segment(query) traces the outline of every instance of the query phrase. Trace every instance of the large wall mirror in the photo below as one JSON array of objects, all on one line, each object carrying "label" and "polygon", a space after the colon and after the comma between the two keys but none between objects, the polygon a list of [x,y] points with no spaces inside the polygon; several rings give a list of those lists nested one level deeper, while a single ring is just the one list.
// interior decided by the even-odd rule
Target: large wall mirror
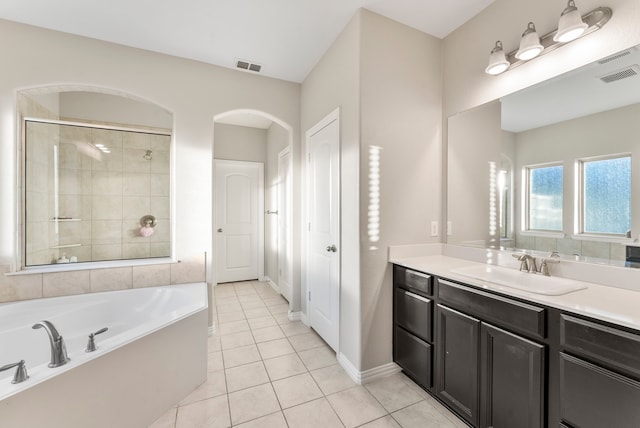
[{"label": "large wall mirror", "polygon": [[171,257],[170,168],[172,114],[157,106],[130,98],[110,94],[75,90],[27,92],[19,94],[19,106],[23,128],[22,163],[23,167],[22,242],[22,265],[26,267],[59,264],[165,257]]},{"label": "large wall mirror", "polygon": [[624,265],[628,249],[638,245],[640,229],[640,65],[640,51],[636,46],[566,74],[449,118],[447,198],[448,243],[496,248],[534,250],[547,253],[555,252],[575,259]]}]

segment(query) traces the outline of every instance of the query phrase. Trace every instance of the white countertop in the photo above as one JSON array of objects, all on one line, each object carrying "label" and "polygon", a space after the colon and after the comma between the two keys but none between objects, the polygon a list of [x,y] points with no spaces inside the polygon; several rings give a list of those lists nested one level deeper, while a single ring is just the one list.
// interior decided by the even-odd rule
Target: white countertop
[{"label": "white countertop", "polygon": [[529,301],[564,310],[635,329],[640,330],[640,292],[636,291],[579,281],[588,288],[558,296],[551,296],[531,293],[471,278],[454,273],[451,269],[458,269],[464,267],[482,264],[473,261],[440,255],[430,255],[430,256],[390,258],[390,262],[423,272],[455,280],[506,295],[525,299]]}]

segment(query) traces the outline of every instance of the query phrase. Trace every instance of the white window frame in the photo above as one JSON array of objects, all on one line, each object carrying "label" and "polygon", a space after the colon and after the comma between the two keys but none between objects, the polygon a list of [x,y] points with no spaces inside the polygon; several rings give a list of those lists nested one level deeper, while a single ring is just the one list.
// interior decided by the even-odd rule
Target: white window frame
[{"label": "white window frame", "polygon": [[632,159],[631,153],[619,153],[615,154],[589,157],[577,159],[575,165],[575,177],[574,181],[575,187],[574,210],[574,233],[573,237],[577,239],[589,239],[613,241],[622,239],[627,240],[626,233],[612,233],[584,232],[584,225],[585,198],[584,193],[585,189],[584,180],[584,167],[585,163],[601,161],[622,158],[628,158]]},{"label": "white window frame", "polygon": [[[564,190],[565,186],[564,174],[565,170],[563,161],[553,162],[527,165],[522,168],[522,204],[521,233],[525,235],[529,235],[553,237],[564,237],[564,200],[565,194]],[[554,167],[561,166],[563,170],[563,190],[562,194],[563,198],[563,212],[562,216],[561,229],[557,230],[553,229],[532,229],[530,222],[530,171],[536,169]]]}]

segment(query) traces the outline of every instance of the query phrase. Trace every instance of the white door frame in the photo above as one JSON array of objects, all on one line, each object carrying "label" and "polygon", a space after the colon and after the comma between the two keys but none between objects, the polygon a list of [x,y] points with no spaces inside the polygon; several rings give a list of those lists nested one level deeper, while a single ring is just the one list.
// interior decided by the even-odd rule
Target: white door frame
[{"label": "white door frame", "polygon": [[[304,271],[303,278],[305,289],[305,293],[304,300],[306,304],[307,313],[304,321],[306,325],[311,325],[311,317],[309,293],[309,287],[310,283],[308,279],[309,272],[310,244],[310,233],[308,225],[310,221],[309,190],[310,181],[308,176],[309,160],[310,155],[309,144],[310,137],[334,121],[337,121],[339,133],[340,131],[340,107],[338,107],[305,132],[305,143],[304,162],[306,174],[305,180],[306,196],[304,201],[305,211],[305,220],[303,224],[303,232],[305,245],[304,254]],[[340,205],[341,197],[341,190],[339,190],[338,201],[338,229],[339,237],[337,244],[339,247],[338,256],[338,286],[334,291],[333,298],[337,305],[336,312],[336,330],[335,332],[337,340],[336,347],[336,354],[340,354],[340,302],[342,254],[341,211]],[[339,164],[341,164],[341,143],[339,134]],[[341,180],[341,172],[340,165],[338,165],[339,180]]]},{"label": "white door frame", "polygon": [[[257,261],[258,265],[258,280],[265,281],[264,272],[264,164],[260,162],[240,161],[232,160],[214,159],[214,168],[213,172],[214,182],[214,194],[213,201],[216,201],[216,197],[218,190],[218,184],[215,180],[217,166],[222,164],[233,165],[243,165],[252,166],[257,165],[259,170],[258,178],[257,201],[258,230],[257,245],[258,257]],[[218,223],[217,210],[214,206],[213,214],[214,225],[213,230],[213,245],[214,251],[217,250],[217,240],[219,239],[216,232]],[[218,283],[217,278],[217,254],[214,253],[213,261],[215,282]]]},{"label": "white door frame", "polygon": [[[282,246],[290,250],[284,253],[289,255],[286,276],[289,281],[290,300],[292,300],[293,294],[293,245],[292,234],[293,230],[292,205],[292,192],[289,192],[285,199],[286,203],[285,209],[285,213],[280,213],[280,215],[286,214],[287,224],[286,242],[281,242],[281,229],[280,220],[278,218],[277,237],[278,274],[278,285],[280,288],[280,292],[282,292],[281,282],[282,270],[281,271]],[[280,172],[280,163],[283,158],[288,157],[288,167],[289,185],[292,190],[293,170],[291,150],[289,145],[278,153],[278,176]],[[279,211],[282,210],[281,201],[282,182],[279,176],[277,202]]]}]

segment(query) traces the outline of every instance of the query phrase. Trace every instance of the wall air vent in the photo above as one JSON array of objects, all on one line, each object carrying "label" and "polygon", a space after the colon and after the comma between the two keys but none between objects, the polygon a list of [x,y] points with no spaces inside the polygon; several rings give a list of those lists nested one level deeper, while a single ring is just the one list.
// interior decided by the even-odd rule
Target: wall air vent
[{"label": "wall air vent", "polygon": [[253,63],[249,61],[236,59],[236,68],[246,71],[248,71],[258,73],[261,71],[262,65],[255,63]]},{"label": "wall air vent", "polygon": [[618,70],[603,76],[599,76],[600,80],[606,83],[610,83],[631,77],[636,76],[640,74],[640,67],[637,64]]},{"label": "wall air vent", "polygon": [[598,64],[602,65],[616,60],[631,54],[631,48],[626,50],[618,53],[608,57],[602,59],[598,61]]}]

